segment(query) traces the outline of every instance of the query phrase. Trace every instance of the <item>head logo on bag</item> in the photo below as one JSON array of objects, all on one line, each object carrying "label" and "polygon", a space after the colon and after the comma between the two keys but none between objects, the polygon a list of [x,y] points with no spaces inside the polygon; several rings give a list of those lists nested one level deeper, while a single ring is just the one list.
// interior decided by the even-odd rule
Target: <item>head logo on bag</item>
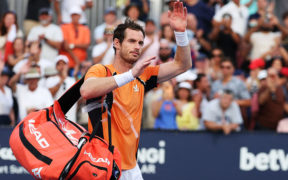
[{"label": "head logo on bag", "polygon": [[36,120],[32,119],[28,121],[29,123],[29,129],[31,134],[35,135],[36,139],[36,140],[38,143],[42,148],[46,148],[49,147],[49,143],[47,141],[43,136],[42,138],[42,135],[40,131],[37,131],[37,130],[34,125],[35,121]]},{"label": "head logo on bag", "polygon": [[103,163],[107,163],[105,164],[110,165],[110,160],[109,162],[108,158],[103,159],[105,158],[98,158],[98,159],[93,157],[91,153],[87,153],[85,149],[84,154],[84,155],[87,154],[85,155],[89,155],[88,156],[91,160],[92,161],[96,163],[101,163],[99,162]]},{"label": "head logo on bag", "polygon": [[38,179],[42,179],[40,174],[42,169],[44,168],[42,167],[38,168],[32,169],[32,173],[34,173],[34,176]]},{"label": "head logo on bag", "polygon": [[59,118],[58,121],[61,126],[60,127],[67,137],[67,138],[71,139],[70,140],[74,145],[78,145],[78,143],[79,139],[76,138],[72,135],[74,134],[75,136],[76,132],[74,130],[70,129],[69,129],[65,126],[65,122],[60,119],[62,118]]}]

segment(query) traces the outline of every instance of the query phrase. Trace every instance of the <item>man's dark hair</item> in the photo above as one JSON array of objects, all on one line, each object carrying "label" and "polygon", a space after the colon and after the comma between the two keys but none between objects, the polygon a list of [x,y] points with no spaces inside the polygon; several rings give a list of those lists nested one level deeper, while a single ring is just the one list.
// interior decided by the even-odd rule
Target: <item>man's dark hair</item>
[{"label": "man's dark hair", "polygon": [[[115,38],[119,39],[120,44],[122,43],[125,37],[125,30],[128,29],[139,31],[141,31],[144,37],[145,37],[145,33],[143,27],[138,24],[130,19],[128,17],[123,24],[119,24],[114,31],[113,40],[113,42]],[[113,47],[115,51],[116,53],[116,49]]]},{"label": "man's dark hair", "polygon": [[202,73],[198,73],[200,74],[197,74],[197,77],[194,82],[193,86],[196,90],[198,87],[198,83],[201,82],[202,78],[206,77],[206,75]]},{"label": "man's dark hair", "polygon": [[224,62],[228,62],[232,64],[231,65],[235,68],[233,63],[231,59],[229,57],[225,57],[221,60],[220,64],[222,65]]}]

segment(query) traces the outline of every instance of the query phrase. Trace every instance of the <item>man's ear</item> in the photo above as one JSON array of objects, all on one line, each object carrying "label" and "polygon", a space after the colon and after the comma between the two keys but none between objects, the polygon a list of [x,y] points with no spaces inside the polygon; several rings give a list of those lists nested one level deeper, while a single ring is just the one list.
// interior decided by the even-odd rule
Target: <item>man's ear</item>
[{"label": "man's ear", "polygon": [[113,47],[118,50],[119,49],[121,45],[119,39],[118,38],[114,38],[113,43]]}]

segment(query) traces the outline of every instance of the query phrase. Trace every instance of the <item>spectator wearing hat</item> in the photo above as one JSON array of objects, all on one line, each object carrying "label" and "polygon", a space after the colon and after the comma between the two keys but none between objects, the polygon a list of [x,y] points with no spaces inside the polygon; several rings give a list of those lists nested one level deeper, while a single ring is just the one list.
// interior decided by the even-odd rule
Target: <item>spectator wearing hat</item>
[{"label": "spectator wearing hat", "polygon": [[253,97],[253,95],[254,93],[258,91],[259,87],[259,82],[258,77],[257,77],[260,71],[260,70],[264,69],[266,64],[264,60],[260,58],[259,59],[255,59],[252,61],[250,63],[249,67],[250,71],[250,75],[246,80],[246,85],[248,90]]},{"label": "spectator wearing hat", "polygon": [[30,32],[31,29],[36,26],[40,25],[39,20],[39,10],[43,8],[49,8],[52,0],[28,0],[27,8],[26,11],[26,15],[25,19],[23,23],[24,33],[25,31],[25,37],[27,37]]},{"label": "spectator wearing hat", "polygon": [[[38,85],[39,79],[40,81],[41,75],[38,68],[31,68],[28,66],[23,66],[18,73],[13,76],[10,81],[9,84],[15,94],[15,98],[16,97],[18,101],[19,110],[19,114],[20,122],[24,118],[30,113],[49,106],[53,104],[53,99],[51,94],[47,88],[42,87]],[[16,83],[19,81],[20,77],[23,73],[24,77],[24,84]]]},{"label": "spectator wearing hat", "polygon": [[12,91],[7,85],[8,81],[12,74],[8,67],[4,66],[4,64],[2,60],[0,63],[0,73],[1,71],[0,78],[0,116],[1,122],[0,120],[0,125],[4,125],[9,126],[9,125],[14,126],[15,124],[15,117],[13,109],[13,96]]},{"label": "spectator wearing hat", "polygon": [[153,56],[155,56],[157,60],[158,59],[159,47],[160,46],[159,41],[159,36],[157,33],[157,28],[155,22],[151,19],[147,19],[145,23],[145,28],[144,30],[146,35],[145,35],[143,48],[141,54],[140,61],[141,59]]},{"label": "spectator wearing hat", "polygon": [[205,126],[207,130],[214,131],[221,131],[225,134],[227,135],[234,131],[238,131],[241,129],[240,127],[243,122],[242,116],[238,105],[234,100],[233,92],[229,89],[225,89],[218,99],[213,99],[215,100],[210,101],[205,109],[203,116]]},{"label": "spectator wearing hat", "polygon": [[100,63],[105,65],[110,64],[111,64],[114,59],[115,53],[113,47],[113,40],[114,28],[112,27],[106,27],[104,33],[104,41],[100,42],[102,43],[96,44],[93,48],[92,53],[93,63],[95,64]]},{"label": "spectator wearing hat", "polygon": [[178,114],[176,117],[177,125],[179,130],[194,130],[198,129],[199,124],[197,108],[196,104],[192,101],[191,94],[192,87],[190,83],[186,82],[181,82],[180,84],[179,82],[178,88],[176,92],[176,98],[178,101],[177,106],[180,106],[177,108],[181,109],[181,114]]},{"label": "spectator wearing hat", "polygon": [[88,27],[83,25],[81,25],[79,21],[82,13],[82,9],[78,6],[74,6],[70,9],[70,13],[72,22],[68,24],[63,24],[61,27],[64,38],[63,48],[61,49],[60,54],[65,55],[69,58],[69,67],[71,72],[69,72],[70,75],[74,75],[78,72],[80,63],[87,59],[87,50],[90,45],[90,31]]},{"label": "spectator wearing hat", "polygon": [[101,43],[104,39],[104,33],[106,28],[114,28],[116,27],[118,23],[117,18],[117,14],[116,9],[112,7],[108,7],[105,11],[104,16],[104,22],[101,24],[95,27],[94,32],[94,39],[95,39],[97,44]]},{"label": "spectator wearing hat", "polygon": [[61,45],[63,41],[63,35],[60,27],[54,24],[52,24],[52,13],[51,9],[47,8],[43,8],[39,10],[39,19],[40,25],[33,27],[30,32],[27,38],[28,43],[29,42],[36,41],[40,41],[42,45],[42,49],[40,57],[49,61],[52,63],[58,54],[58,51],[61,47]]},{"label": "spectator wearing hat", "polygon": [[152,113],[155,118],[155,122],[154,127],[156,129],[165,129],[174,130],[178,129],[176,119],[176,115],[182,113],[181,109],[178,108],[180,107],[176,105],[177,101],[175,101],[175,97],[173,89],[173,86],[171,81],[167,81],[161,84],[162,93],[162,98],[152,103]]},{"label": "spectator wearing hat", "polygon": [[122,21],[124,22],[126,18],[129,18],[134,21],[145,29],[145,23],[139,19],[141,13],[141,9],[138,4],[134,3],[133,3],[129,4],[129,5],[125,7],[124,12],[124,16]]},{"label": "spectator wearing hat", "polygon": [[57,17],[57,21],[59,25],[63,23],[66,24],[68,24],[72,22],[73,21],[71,17],[71,9],[74,9],[72,8],[77,7],[81,9],[79,22],[81,24],[86,24],[87,22],[87,18],[85,12],[86,9],[94,7],[93,6],[93,1],[91,0],[54,0],[54,6]]},{"label": "spectator wearing hat", "polygon": [[266,83],[263,84],[258,93],[259,111],[256,120],[256,129],[265,129],[276,130],[277,125],[279,121],[283,118],[284,110],[285,98],[284,93],[279,81],[279,77],[277,72],[274,68],[269,68],[267,74]]},{"label": "spectator wearing hat", "polygon": [[[75,82],[75,78],[69,77],[68,74],[68,62],[69,62],[68,58],[64,55],[60,55],[55,58],[55,66],[57,71],[57,75],[55,76],[49,77],[46,82],[46,87],[48,88],[52,95],[54,100],[56,100],[62,96],[66,90],[68,90]],[[76,104],[72,106],[72,107],[66,114],[67,118],[70,120],[74,122],[76,122],[76,114],[77,104]]]}]

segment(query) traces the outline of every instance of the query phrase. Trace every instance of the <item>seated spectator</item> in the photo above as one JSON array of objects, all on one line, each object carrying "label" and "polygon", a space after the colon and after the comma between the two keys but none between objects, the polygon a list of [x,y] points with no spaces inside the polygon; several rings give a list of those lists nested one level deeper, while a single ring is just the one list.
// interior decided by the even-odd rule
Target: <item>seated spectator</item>
[{"label": "seated spectator", "polygon": [[213,18],[213,24],[215,25],[221,23],[222,19],[224,14],[230,14],[232,17],[232,23],[231,27],[233,31],[234,32],[238,34],[242,37],[246,34],[247,25],[249,14],[249,12],[246,6],[244,5],[240,5],[240,1],[238,0],[231,0],[230,2],[225,5],[217,12]]},{"label": "seated spectator", "polygon": [[14,66],[13,71],[15,73],[19,73],[20,70],[22,66],[27,65],[29,66],[36,65],[40,66],[40,72],[43,77],[45,70],[46,67],[49,67],[53,65],[54,63],[48,61],[44,59],[40,58],[41,50],[42,52],[42,46],[38,41],[34,41],[34,42],[29,43],[28,48],[28,52],[27,56],[24,56],[24,59],[21,60]]},{"label": "seated spectator", "polygon": [[116,9],[112,7],[110,7],[106,9],[104,15],[104,22],[101,24],[95,27],[94,32],[94,38],[96,42],[96,44],[98,44],[104,41],[104,32],[106,28],[115,28],[117,25],[118,23],[117,18],[116,14],[117,15]]},{"label": "seated spectator", "polygon": [[145,32],[144,45],[142,50],[140,59],[139,60],[143,59],[142,58],[154,56],[158,59],[159,45],[160,47],[159,40],[159,36],[156,31],[157,29],[155,22],[151,19],[147,19],[145,23]]},{"label": "seated spectator", "polygon": [[284,93],[279,81],[279,77],[277,72],[274,68],[269,68],[268,70],[268,74],[267,79],[262,85],[258,93],[259,110],[258,115],[256,119],[256,125],[255,129],[265,129],[276,130],[278,122],[283,118],[284,110],[284,106],[285,100]]},{"label": "seated spectator", "polygon": [[[60,98],[64,93],[67,90],[75,83],[75,79],[71,77],[68,76],[68,63],[69,61],[67,57],[63,55],[60,55],[56,57],[55,62],[56,65],[55,66],[57,70],[58,74],[47,79],[46,83],[46,87],[48,88],[52,95],[54,100],[56,100]],[[66,118],[74,122],[76,122],[76,114],[77,104],[76,104],[72,106],[72,108],[64,115],[68,117]]]},{"label": "seated spectator", "polygon": [[234,68],[233,64],[231,60],[226,58],[221,61],[221,63],[222,79],[214,81],[211,86],[211,98],[215,97],[219,97],[219,96],[223,91],[225,89],[230,89],[233,93],[235,101],[240,107],[245,107],[250,106],[250,95],[243,81],[233,76],[234,72]]},{"label": "seated spectator", "polygon": [[135,4],[140,7],[142,8],[140,12],[139,20],[143,21],[144,23],[147,20],[150,8],[149,5],[150,7],[150,1],[148,0],[126,0],[126,6],[129,6],[131,4]]},{"label": "seated spectator", "polygon": [[[27,66],[23,66],[18,73],[13,76],[10,81],[9,84],[15,94],[16,97],[18,101],[20,121],[24,118],[30,113],[52,105],[53,103],[53,99],[51,94],[47,88],[45,88],[38,86],[38,81],[40,80],[41,76],[38,69],[34,68],[31,68]],[[23,73],[24,75],[25,85],[17,83],[19,81],[20,77]]]},{"label": "seated spectator", "polygon": [[25,53],[25,47],[23,38],[18,37],[18,38],[15,39],[13,43],[13,54],[9,55],[8,58],[7,64],[11,70],[14,66],[19,62],[24,59],[28,57],[28,55],[29,54]]},{"label": "seated spectator", "polygon": [[[23,33],[19,27],[18,26],[17,20],[17,16],[14,12],[10,11],[4,13],[0,22],[0,55],[1,53],[5,62],[8,60],[8,56],[11,54],[13,54],[13,43],[16,37],[23,37]],[[1,59],[3,58],[1,57],[0,57]]]},{"label": "seated spectator", "polygon": [[239,131],[240,127],[243,122],[242,116],[238,105],[234,100],[233,92],[229,89],[225,89],[222,94],[221,94],[219,99],[215,99],[209,102],[206,108],[205,109],[203,116],[205,126],[207,130],[216,131],[222,131],[227,135],[234,131]]},{"label": "seated spectator", "polygon": [[162,98],[158,100],[152,104],[152,111],[153,115],[156,119],[155,120],[154,128],[157,129],[165,129],[174,130],[178,129],[176,121],[176,116],[177,114],[181,114],[181,110],[176,108],[175,100],[174,95],[172,83],[169,81],[162,83],[161,87],[163,91],[163,93]]},{"label": "seated spectator", "polygon": [[125,17],[123,19],[123,23],[127,17],[128,18],[129,18],[134,21],[138,24],[144,28],[145,28],[145,23],[139,19],[141,11],[140,7],[136,4],[134,3],[133,3],[129,4],[129,5],[125,7],[124,12]]},{"label": "seated spectator", "polygon": [[222,77],[221,68],[221,60],[222,60],[224,56],[222,50],[218,48],[214,48],[211,53],[210,65],[207,76],[208,74],[209,81],[213,82],[214,81],[220,79]]},{"label": "seated spectator", "polygon": [[280,56],[274,56],[273,58],[272,56],[270,63],[270,67],[272,67],[274,69],[280,74],[281,70],[285,65],[285,63],[284,59]]},{"label": "seated spectator", "polygon": [[173,52],[171,55],[171,57],[174,57],[174,55],[176,51],[176,42],[174,33],[171,28],[169,24],[166,24],[162,26],[161,29],[161,39],[165,39],[169,41],[168,42],[171,44]]},{"label": "seated spectator", "polygon": [[207,108],[208,103],[210,99],[209,97],[210,93],[210,85],[208,79],[208,77],[204,74],[198,74],[196,79],[194,82],[194,89],[192,92],[192,97],[194,102],[195,102],[197,110],[197,114],[200,121],[199,122],[199,128],[197,129],[201,130],[205,129],[203,118],[202,118],[205,108]]},{"label": "seated spectator", "polygon": [[52,13],[51,9],[47,8],[43,8],[39,10],[39,19],[40,25],[33,27],[28,35],[27,40],[29,42],[35,41],[39,41],[42,45],[42,49],[41,53],[40,58],[50,61],[52,63],[57,56],[58,55],[58,51],[61,47],[61,45],[63,41],[63,35],[61,30],[59,26],[52,24]]},{"label": "seated spectator", "polygon": [[27,8],[26,11],[26,15],[24,20],[23,25],[25,36],[26,38],[30,32],[30,30],[34,27],[38,25],[40,25],[38,19],[39,15],[38,13],[40,9],[45,8],[50,8],[51,0],[28,0]]},{"label": "seated spectator", "polygon": [[178,88],[176,92],[176,98],[179,102],[177,104],[178,108],[181,109],[181,114],[178,114],[176,117],[177,125],[179,130],[194,130],[198,129],[199,124],[197,110],[196,104],[192,101],[191,95],[191,91],[192,87],[190,83],[186,82],[181,82],[178,86]]},{"label": "seated spectator", "polygon": [[60,54],[65,55],[69,58],[69,66],[70,70],[69,74],[70,76],[74,75],[78,72],[81,61],[82,63],[87,57],[87,50],[90,45],[90,31],[88,27],[83,25],[81,25],[79,21],[82,13],[82,11],[79,7],[75,6],[70,10],[70,13],[72,21],[72,22],[68,24],[64,24],[61,26],[62,32],[64,36],[64,42],[63,47],[60,52]]},{"label": "seated spectator", "polygon": [[111,64],[113,62],[115,54],[113,47],[113,40],[114,28],[110,28],[106,27],[104,33],[104,39],[101,43],[97,44],[94,46],[92,51],[93,63],[96,64],[100,63],[104,65]]},{"label": "seated spectator", "polygon": [[4,62],[2,61],[0,61],[0,73],[1,71],[0,78],[0,121],[0,127],[1,125],[10,126],[8,125],[13,126],[15,125],[15,116],[13,112],[13,100],[12,93],[11,89],[7,86],[8,81],[12,74],[12,71],[9,70],[9,68],[4,66]]},{"label": "seated spectator", "polygon": [[211,24],[213,16],[214,16],[214,11],[210,8],[201,0],[184,0],[184,4],[182,5],[186,6],[188,14],[189,13],[191,13],[195,15],[197,19],[198,22],[197,29],[201,29],[205,32],[202,33],[206,36],[209,34],[212,28]]},{"label": "seated spectator", "polygon": [[58,24],[63,24],[61,23],[68,24],[70,23],[74,20],[72,20],[70,15],[71,9],[76,6],[77,7],[81,8],[82,12],[81,10],[79,22],[81,24],[86,24],[87,22],[87,18],[85,12],[86,9],[88,8],[92,8],[93,4],[93,1],[91,0],[55,0],[54,2],[54,6],[57,17],[57,20]]},{"label": "seated spectator", "polygon": [[232,28],[232,17],[231,15],[226,13],[227,14],[223,14],[222,19],[219,23],[215,24],[212,31],[210,35],[210,39],[216,42],[216,46],[222,50],[225,56],[229,57],[232,60],[235,67],[237,66],[236,58],[237,48],[238,50],[238,45],[240,42],[240,37]]}]

